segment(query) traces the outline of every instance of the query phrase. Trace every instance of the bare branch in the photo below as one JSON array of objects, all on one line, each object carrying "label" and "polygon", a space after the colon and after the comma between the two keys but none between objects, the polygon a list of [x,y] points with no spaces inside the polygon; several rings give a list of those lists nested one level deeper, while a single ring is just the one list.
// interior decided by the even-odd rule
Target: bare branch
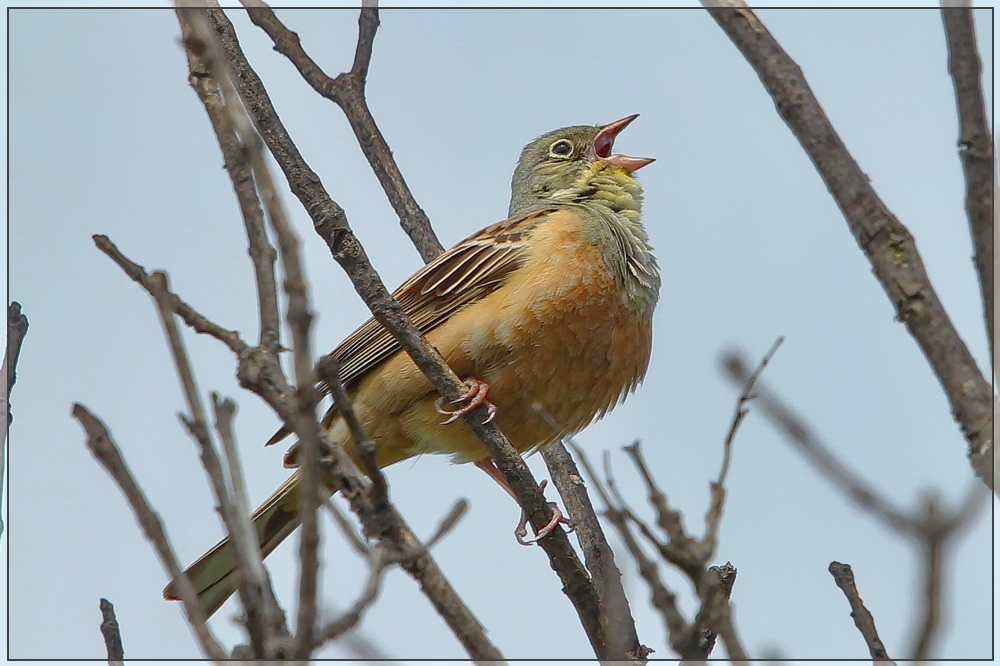
[{"label": "bare branch", "polygon": [[[287,425],[299,434],[301,453],[301,499],[299,503],[301,572],[294,653],[299,657],[309,657],[315,625],[318,566],[318,533],[316,512],[320,503],[319,426],[314,412],[318,401],[308,332],[312,319],[305,290],[305,280],[298,256],[298,240],[292,231],[263,157],[262,144],[232,85],[224,54],[204,11],[196,7],[176,11],[189,58],[192,84],[206,108],[227,162],[243,213],[252,254],[259,254],[255,264],[261,313],[261,345],[272,354],[278,350],[277,302],[274,288],[273,251],[264,232],[257,195],[259,191],[280,248],[285,277],[283,282],[288,299],[288,319],[293,335],[293,360],[297,382],[295,418]],[[253,576],[252,598],[244,599],[250,620],[256,616],[255,598],[264,574],[258,556],[246,559],[246,576]],[[273,606],[268,603],[267,615],[283,637],[284,625],[275,621],[280,615],[275,601]],[[259,655],[263,646],[251,630],[251,646]],[[255,536],[249,528],[242,536]]]},{"label": "bare branch", "polygon": [[806,151],[844,215],[851,233],[871,264],[873,272],[889,298],[899,321],[903,322],[918,344],[943,388],[958,423],[968,444],[968,454],[975,473],[989,488],[993,490],[992,390],[954,326],[932,286],[914,241],[908,230],[887,208],[836,132],[807,83],[801,70],[781,47],[753,12],[740,0],[729,0],[726,4],[704,0],[703,4],[751,65],[774,100],[778,112]]},{"label": "bare branch", "polygon": [[[29,326],[28,319],[21,313],[21,305],[17,302],[11,302],[8,307],[6,347],[5,353],[0,371],[0,383],[5,389],[4,393],[0,398],[0,412],[2,412],[2,430],[0,442],[0,497],[3,493],[3,482],[5,466],[8,429],[13,419],[10,404],[10,396],[16,380],[16,368],[21,348]],[[0,536],[4,529],[4,524],[0,515]]]},{"label": "bare branch", "polygon": [[303,79],[321,95],[337,104],[343,111],[357,138],[360,146],[387,197],[400,219],[401,226],[411,239],[424,261],[429,261],[443,251],[443,247],[437,238],[425,213],[413,197],[397,165],[389,147],[368,107],[365,95],[365,87],[375,34],[379,25],[378,8],[366,7],[361,10],[359,21],[359,39],[352,69],[333,78],[324,73],[317,63],[305,52],[296,33],[288,29],[272,11],[257,0],[244,0],[250,19],[272,39],[276,49],[296,67]]},{"label": "bare branch", "polygon": [[851,615],[867,646],[873,660],[880,661],[894,666],[895,662],[891,662],[884,645],[878,635],[873,617],[864,604],[857,589],[853,572],[850,565],[837,562],[831,562],[829,570],[835,582],[845,595],[851,607]]},{"label": "bare branch", "polygon": [[[399,305],[388,293],[350,228],[343,210],[323,189],[317,176],[304,161],[279,120],[259,79],[240,48],[231,24],[221,10],[209,10],[210,17],[225,49],[245,107],[252,110],[256,127],[285,175],[291,188],[313,220],[315,230],[327,243],[334,258],[347,272],[356,290],[368,306],[376,320],[394,335],[404,350],[446,400],[458,400],[466,391],[465,386],[451,370],[440,355],[413,326]],[[552,512],[525,463],[493,423],[487,423],[487,407],[482,405],[465,416],[464,421],[482,442],[513,490],[536,530],[546,525],[552,517]],[[559,576],[565,593],[572,601],[596,653],[603,657],[606,647],[598,617],[598,601],[596,589],[572,548],[563,530],[557,528],[550,536],[539,542]],[[250,12],[255,19],[270,13],[260,9]],[[287,45],[275,45],[279,50]]]},{"label": "bare branch", "polygon": [[[981,66],[976,39],[972,3],[968,0],[942,0],[942,15],[949,53],[948,67],[954,86],[958,111],[960,132],[958,144],[966,185],[966,208],[974,250],[974,262],[978,273],[989,342],[994,340],[994,327],[993,196],[995,160],[982,86]],[[993,344],[988,347],[993,362]]]},{"label": "bare branch", "polygon": [[10,302],[8,307],[6,349],[0,374],[5,391],[4,395],[8,404],[8,409],[4,409],[5,427],[4,433],[6,436],[6,426],[11,420],[8,411],[9,407],[9,396],[16,381],[16,368],[21,348],[29,326],[28,318],[22,314],[20,302]]},{"label": "bare branch", "polygon": [[211,659],[220,664],[228,656],[207,627],[205,614],[198,600],[197,594],[186,574],[181,570],[173,549],[168,540],[159,518],[152,508],[123,459],[117,446],[112,440],[104,424],[80,403],[74,403],[72,411],[73,416],[79,421],[87,436],[87,446],[123,492],[146,537],[154,546],[163,566],[175,583],[176,589],[185,609],[189,624],[204,653]]},{"label": "bare branch", "polygon": [[[481,626],[452,588],[429,555],[392,507],[388,505],[382,513],[374,511],[370,502],[369,486],[342,449],[324,432],[319,433],[324,451],[324,471],[333,485],[341,490],[371,536],[387,540],[399,551],[402,565],[421,585],[425,593],[473,658],[479,660],[503,659],[500,653],[487,639]],[[267,143],[283,168],[293,168],[295,178],[286,170],[291,185],[319,226],[334,234],[342,230],[350,234],[341,209],[324,194],[318,180],[301,159],[274,113],[256,75],[246,62],[230,25],[222,12],[210,12],[214,32],[219,34],[226,50],[229,67],[241,88],[239,96],[257,112],[256,102],[265,103],[267,108],[258,113],[257,127],[280,134],[276,150],[272,135]],[[242,386],[260,395],[275,409],[286,423],[294,426],[301,417],[302,400],[292,401],[290,390],[275,356],[261,349],[247,349],[240,356],[238,375]],[[377,293],[379,289],[391,301],[353,236],[353,244],[347,256],[358,257],[352,249],[360,250],[360,260],[369,270],[364,277]],[[454,397],[465,389],[455,378]],[[299,427],[293,427],[302,442],[305,438]],[[243,79],[247,76],[253,77],[248,87]],[[247,102],[247,91],[257,96]],[[271,215],[272,224],[278,224],[278,216]],[[283,252],[288,245],[286,236],[284,245],[279,242]]]},{"label": "bare branch", "polygon": [[675,639],[685,633],[689,625],[684,618],[676,599],[676,595],[663,583],[660,577],[657,564],[645,555],[634,536],[625,517],[625,513],[620,506],[616,507],[609,506],[608,516],[622,538],[629,553],[636,563],[640,575],[649,587],[651,604],[658,610],[665,625],[665,632],[669,643],[681,656],[685,656],[675,643]]},{"label": "bare branch", "polygon": [[102,614],[101,632],[104,639],[107,652],[109,666],[124,666],[124,651],[120,629],[113,606],[107,599],[101,598],[99,606]]},{"label": "bare branch", "polygon": [[[971,522],[981,507],[985,496],[978,484],[955,512],[944,512],[936,496],[930,495],[923,498],[917,511],[907,511],[897,506],[854,472],[833,454],[833,449],[821,441],[802,418],[794,413],[764,386],[758,384],[757,401],[764,412],[784,434],[786,439],[804,454],[817,471],[860,508],[875,517],[893,531],[916,541],[923,556],[922,575],[921,618],[913,652],[915,660],[928,658],[939,627],[942,561],[946,548],[956,533]],[[748,375],[744,360],[736,354],[728,354],[725,359],[726,370],[733,381],[745,381]]]},{"label": "bare branch", "polygon": [[[605,631],[612,654],[625,655],[631,659],[645,659],[650,650],[641,644],[637,635],[635,624],[621,580],[622,575],[615,561],[614,554],[601,527],[583,479],[573,459],[560,440],[540,450],[543,458],[571,518],[576,536],[584,556],[585,563],[597,590],[601,606],[601,621],[607,625]],[[534,408],[556,433],[566,431],[541,404],[535,403]]]},{"label": "bare branch", "polygon": [[[359,80],[361,92],[361,102],[366,103],[364,90],[372,56],[374,39],[380,23],[378,9],[374,2],[364,4],[359,16],[359,35],[354,59],[350,74]],[[431,230],[429,219],[426,224],[426,229]]]}]

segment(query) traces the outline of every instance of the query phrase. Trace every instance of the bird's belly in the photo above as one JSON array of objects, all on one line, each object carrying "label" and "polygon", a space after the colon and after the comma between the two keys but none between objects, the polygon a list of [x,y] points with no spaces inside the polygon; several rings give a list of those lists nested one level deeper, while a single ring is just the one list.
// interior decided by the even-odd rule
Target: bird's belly
[{"label": "bird's belly", "polygon": [[586,281],[550,300],[538,302],[522,319],[520,331],[499,330],[508,339],[500,343],[510,349],[510,337],[522,339],[505,363],[483,366],[480,377],[491,386],[491,398],[498,409],[496,421],[517,450],[523,452],[579,431],[612,408],[640,381],[646,370],[650,353],[651,329],[649,320],[626,309],[612,281]]},{"label": "bird's belly", "polygon": [[[619,402],[643,378],[651,351],[651,317],[628,308],[614,279],[606,271],[594,246],[568,247],[562,243],[560,250],[519,272],[512,281],[471,308],[456,314],[448,331],[428,336],[460,377],[475,377],[489,384],[488,399],[497,407],[496,422],[518,452],[528,451],[578,431]],[[488,455],[472,432],[460,424],[440,425],[443,417],[434,410],[435,392],[408,406],[399,422],[412,446],[408,455],[430,452],[452,454],[456,462],[479,460]]]}]

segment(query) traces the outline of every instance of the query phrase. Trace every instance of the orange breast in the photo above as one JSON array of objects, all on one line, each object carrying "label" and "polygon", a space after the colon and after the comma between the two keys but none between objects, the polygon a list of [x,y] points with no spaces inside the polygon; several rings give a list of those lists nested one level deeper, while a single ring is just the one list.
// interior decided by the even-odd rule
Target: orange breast
[{"label": "orange breast", "polygon": [[[480,377],[492,387],[491,395],[498,408],[498,424],[519,451],[524,451],[577,431],[614,406],[644,376],[651,350],[651,320],[628,308],[616,282],[607,271],[598,248],[588,241],[583,226],[570,211],[559,213],[537,230],[532,240],[533,256],[503,290],[501,309],[505,314],[491,327],[474,326],[467,343],[469,347],[510,349],[506,355],[498,353],[496,361],[477,364]],[[533,409],[536,402],[563,427],[559,434]],[[492,344],[481,344],[492,336]]]},{"label": "orange breast", "polygon": [[[583,224],[573,211],[560,211],[535,228],[526,262],[501,288],[456,314],[427,336],[461,378],[473,376],[490,385],[489,400],[497,406],[496,422],[518,451],[524,452],[578,431],[611,408],[643,378],[649,361],[652,335],[650,317],[629,309],[613,277],[607,272],[599,249],[588,241]],[[440,425],[443,417],[433,409],[437,394],[405,354],[399,353],[365,379],[358,388],[355,407],[376,445],[381,466],[423,453],[449,453],[459,462],[483,459],[487,454],[475,436],[461,424]],[[538,403],[562,428],[556,433],[533,406]]]}]

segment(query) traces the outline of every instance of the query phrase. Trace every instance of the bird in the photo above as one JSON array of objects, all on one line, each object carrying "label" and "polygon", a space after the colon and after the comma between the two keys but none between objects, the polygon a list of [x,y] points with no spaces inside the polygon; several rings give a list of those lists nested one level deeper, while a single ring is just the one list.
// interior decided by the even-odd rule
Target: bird
[{"label": "bird", "polygon": [[[644,380],[652,350],[652,322],[661,284],[660,271],[641,217],[643,192],[633,173],[655,160],[613,154],[614,140],[638,113],[604,125],[574,125],[543,134],[524,147],[512,178],[508,217],[473,234],[424,265],[392,294],[410,318],[469,389],[458,407],[451,410],[385,327],[370,318],[332,351],[355,412],[373,445],[379,468],[424,454],[448,454],[455,463],[474,463],[516,498],[480,441],[467,427],[452,422],[482,404],[519,454],[526,454],[576,433],[623,401]],[[225,538],[186,570],[208,617],[238,588],[239,579],[233,550]],[[264,558],[298,527],[299,473],[295,472],[252,515]],[[321,422],[331,436],[361,466],[348,427],[333,404]],[[285,454],[285,467],[297,467],[297,444]],[[166,599],[178,599],[173,581],[163,591]],[[283,428],[268,444],[290,433]]]}]

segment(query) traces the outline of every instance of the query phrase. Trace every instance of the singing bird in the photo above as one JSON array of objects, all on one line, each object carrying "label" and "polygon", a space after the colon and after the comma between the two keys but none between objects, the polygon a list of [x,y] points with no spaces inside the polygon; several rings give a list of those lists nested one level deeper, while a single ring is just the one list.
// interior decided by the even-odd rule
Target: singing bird
[{"label": "singing bird", "polygon": [[[632,173],[654,160],[613,154],[614,140],[638,114],[601,126],[573,126],[549,132],[529,143],[523,150],[513,176],[508,218],[479,231],[422,267],[393,293],[412,321],[469,388],[461,407],[446,410],[434,388],[381,324],[370,318],[332,352],[340,364],[343,382],[366,433],[374,443],[378,465],[383,467],[423,454],[450,454],[454,462],[473,462],[514,496],[477,437],[465,426],[451,422],[483,403],[516,450],[524,454],[576,433],[620,403],[644,379],[652,348],[652,318],[660,287],[660,275],[641,217],[642,190]],[[209,616],[238,588],[235,557],[226,539],[186,569]],[[252,514],[265,558],[298,526],[299,474],[295,473]],[[360,464],[349,431],[334,404],[322,420],[330,435]],[[296,467],[295,445],[285,457],[286,466]],[[164,590],[165,598],[177,599],[173,583]]]}]

